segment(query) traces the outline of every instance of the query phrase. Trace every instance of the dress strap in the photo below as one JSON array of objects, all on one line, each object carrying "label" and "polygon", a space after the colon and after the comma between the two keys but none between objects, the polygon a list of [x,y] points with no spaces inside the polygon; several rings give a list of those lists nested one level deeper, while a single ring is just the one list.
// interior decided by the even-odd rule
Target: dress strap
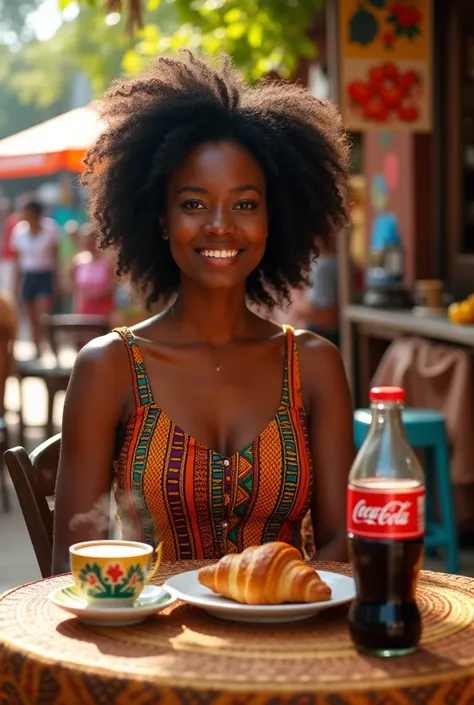
[{"label": "dress strap", "polygon": [[304,407],[301,389],[298,351],[295,337],[294,328],[284,323],[283,328],[286,338],[286,347],[283,392],[283,403],[298,408]]},{"label": "dress strap", "polygon": [[134,334],[128,327],[120,327],[113,330],[120,335],[127,349],[131,368],[133,382],[135,399],[137,407],[148,405],[153,403],[153,397],[145,365],[138,345]]}]

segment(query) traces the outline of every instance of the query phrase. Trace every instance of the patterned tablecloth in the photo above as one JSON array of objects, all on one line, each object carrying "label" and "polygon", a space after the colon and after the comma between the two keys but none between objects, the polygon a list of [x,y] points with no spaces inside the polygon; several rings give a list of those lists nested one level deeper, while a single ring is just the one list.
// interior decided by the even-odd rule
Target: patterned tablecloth
[{"label": "patterned tablecloth", "polygon": [[[88,627],[51,604],[46,597],[53,589],[71,581],[69,576],[56,577],[17,588],[0,597],[0,705],[153,705],[157,703],[195,705],[347,705],[405,705],[409,703],[455,705],[474,704],[474,579],[424,572],[420,583],[419,598],[424,620],[424,633],[421,648],[415,655],[388,660],[360,656],[353,648],[347,629],[347,607],[335,608],[309,620],[283,625],[248,625],[219,620],[179,601],[140,625],[121,628]],[[198,567],[204,563],[184,562],[161,568],[158,583],[175,573]],[[347,574],[347,565],[320,563],[319,568]]]}]

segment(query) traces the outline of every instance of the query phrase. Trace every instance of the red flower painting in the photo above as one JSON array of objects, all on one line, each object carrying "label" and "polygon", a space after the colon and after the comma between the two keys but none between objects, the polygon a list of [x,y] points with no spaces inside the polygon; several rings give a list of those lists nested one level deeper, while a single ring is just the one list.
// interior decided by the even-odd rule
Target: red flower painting
[{"label": "red flower painting", "polygon": [[384,62],[370,68],[365,78],[351,81],[347,86],[347,91],[350,107],[353,112],[368,122],[374,123],[389,123],[394,120],[410,123],[416,121],[420,116],[419,100],[422,90],[422,79],[418,72],[414,70],[403,71],[394,62]]},{"label": "red flower painting", "polygon": [[386,22],[392,25],[394,34],[398,37],[404,36],[411,40],[421,34],[421,24],[423,20],[423,16],[419,9],[408,4],[400,3],[393,3],[388,8],[388,14]]},{"label": "red flower painting", "polygon": [[350,42],[364,47],[373,43],[379,36],[386,48],[392,48],[400,38],[404,38],[413,41],[422,34],[422,27],[424,19],[423,13],[415,6],[408,1],[402,2],[387,3],[386,0],[360,0],[348,21],[348,34]]}]

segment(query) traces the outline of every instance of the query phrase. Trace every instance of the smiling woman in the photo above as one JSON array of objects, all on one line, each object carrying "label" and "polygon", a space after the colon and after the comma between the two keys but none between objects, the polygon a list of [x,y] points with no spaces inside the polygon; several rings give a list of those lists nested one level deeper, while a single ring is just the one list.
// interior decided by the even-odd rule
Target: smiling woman
[{"label": "smiling woman", "polygon": [[205,142],[193,148],[171,177],[167,187],[166,214],[161,217],[162,227],[177,235],[170,239],[170,253],[179,270],[181,283],[188,276],[194,281],[198,281],[207,288],[227,288],[237,286],[241,289],[246,280],[260,264],[264,256],[268,230],[268,218],[266,206],[266,184],[264,172],[248,150],[233,139],[225,141]]},{"label": "smiling woman", "polygon": [[[345,489],[353,454],[351,402],[339,354],[331,344],[313,334],[280,327],[254,313],[251,305],[269,309],[286,301],[292,288],[304,284],[311,260],[318,254],[316,238],[326,241],[346,223],[345,194],[348,149],[337,112],[330,103],[317,100],[300,86],[268,80],[256,87],[246,87],[226,56],[217,67],[187,52],[177,58],[158,58],[143,76],[114,84],[102,102],[107,128],[87,155],[84,182],[90,188],[91,213],[100,246],[116,250],[120,274],[128,274],[149,303],[167,301],[166,311],[130,329],[120,329],[87,345],[79,354],[67,394],[56,497],[54,571],[65,570],[69,544],[108,534],[92,520],[114,486],[123,537],[154,544],[164,541],[164,560],[214,558],[243,550],[247,546],[280,540],[301,548],[301,522],[310,509],[319,558],[345,559]],[[82,522],[70,522],[78,514]]]}]

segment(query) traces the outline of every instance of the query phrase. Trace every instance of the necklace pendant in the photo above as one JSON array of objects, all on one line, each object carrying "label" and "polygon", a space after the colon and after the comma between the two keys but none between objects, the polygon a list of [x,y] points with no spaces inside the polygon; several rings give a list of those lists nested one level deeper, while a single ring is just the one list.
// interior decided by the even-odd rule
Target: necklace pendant
[{"label": "necklace pendant", "polygon": [[216,367],[216,371],[219,372],[220,372],[222,368],[222,364],[218,364]]}]

